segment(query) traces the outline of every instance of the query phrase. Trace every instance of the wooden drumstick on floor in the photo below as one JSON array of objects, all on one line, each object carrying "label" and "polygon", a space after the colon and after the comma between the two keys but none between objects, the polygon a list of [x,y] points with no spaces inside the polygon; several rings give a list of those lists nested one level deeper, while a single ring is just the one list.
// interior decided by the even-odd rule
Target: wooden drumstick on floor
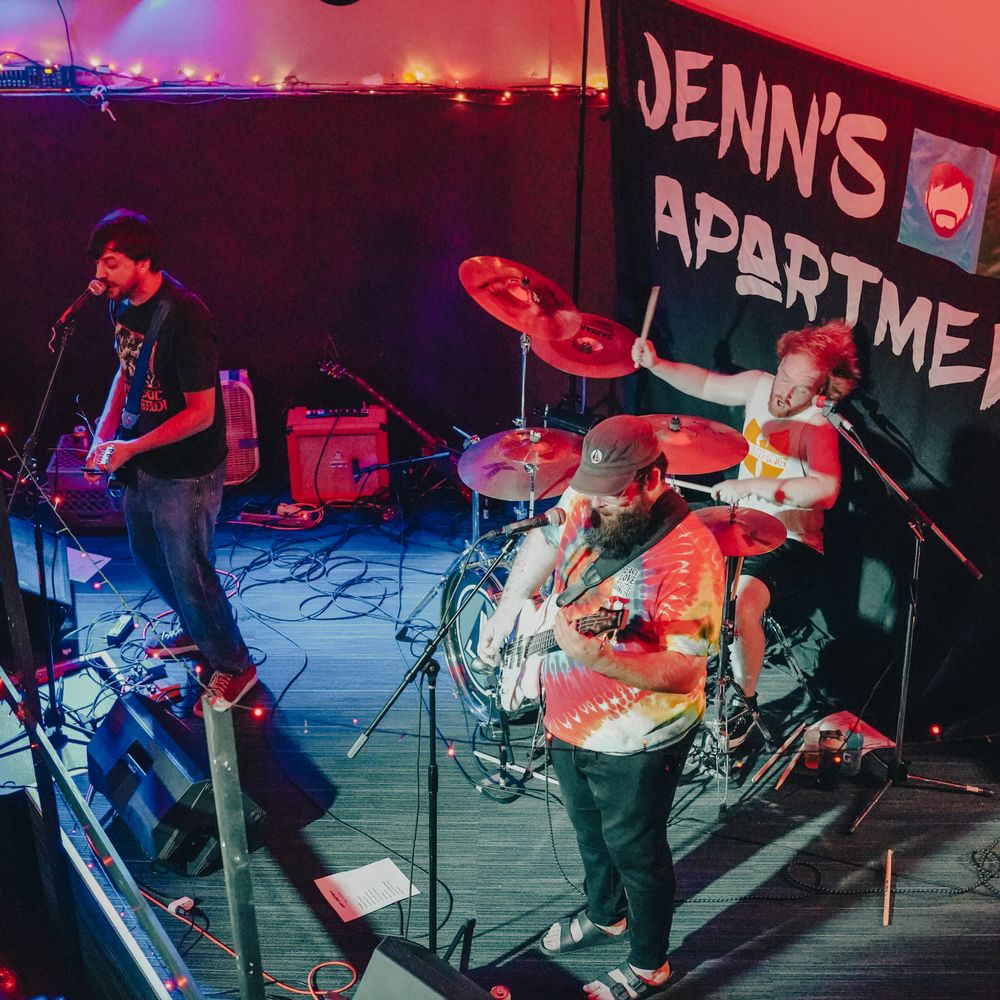
[{"label": "wooden drumstick on floor", "polygon": [[892,867],[893,849],[889,848],[887,852],[885,866],[883,913],[882,925],[884,927],[889,925],[891,918],[891,898]]},{"label": "wooden drumstick on floor", "polygon": [[[641,332],[639,336],[639,341],[647,341],[660,290],[660,286],[653,286],[651,289],[644,320]],[[636,369],[640,366],[637,360],[633,363]]]},{"label": "wooden drumstick on floor", "polygon": [[801,723],[789,736],[781,746],[763,766],[751,777],[751,783],[755,783],[763,777],[777,761],[792,745],[796,741],[806,728],[806,723]]}]

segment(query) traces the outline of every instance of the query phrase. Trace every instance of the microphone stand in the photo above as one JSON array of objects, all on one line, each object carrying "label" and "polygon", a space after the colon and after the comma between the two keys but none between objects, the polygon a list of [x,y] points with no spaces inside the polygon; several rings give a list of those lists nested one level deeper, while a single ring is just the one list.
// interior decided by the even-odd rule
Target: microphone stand
[{"label": "microphone stand", "polygon": [[[60,319],[52,327],[52,338],[59,338],[55,359],[33,428],[23,447],[20,472],[14,485],[7,510],[12,513],[21,482],[30,482],[33,494],[32,506],[36,560],[38,569],[39,591],[46,634],[46,683],[48,691],[48,704],[42,716],[43,725],[52,728],[50,740],[57,749],[68,742],[62,731],[65,724],[64,714],[58,702],[55,684],[54,654],[46,575],[46,568],[41,517],[42,496],[37,477],[37,464],[36,451],[39,434],[48,412],[55,383],[68,342],[75,329],[74,321]],[[72,727],[85,736],[91,733]]]},{"label": "microphone stand", "polygon": [[886,770],[886,781],[869,803],[854,820],[849,829],[850,834],[854,832],[891,787],[913,782],[920,786],[986,796],[994,794],[991,789],[911,774],[903,757],[904,730],[913,647],[919,600],[919,582],[922,550],[928,531],[933,532],[977,581],[984,575],[957,547],[938,526],[870,455],[855,434],[853,424],[843,416],[832,411],[832,406],[829,402],[823,405],[824,415],[842,439],[846,441],[887,486],[906,514],[908,526],[914,537],[914,550],[909,591],[909,613],[906,630],[896,735],[893,759],[887,763],[876,757]]},{"label": "microphone stand", "polygon": [[[429,761],[427,771],[428,813],[428,876],[430,884],[428,899],[428,949],[435,954],[437,949],[437,843],[438,821],[437,809],[438,773],[436,750],[437,735],[436,718],[436,680],[441,666],[432,658],[441,642],[476,592],[474,588],[469,591],[450,617],[441,624],[421,655],[405,675],[399,685],[350,749],[347,756],[352,759],[359,753],[369,738],[409,684],[422,672],[428,679]],[[499,565],[517,540],[517,536],[510,536],[486,572],[487,577]]]}]

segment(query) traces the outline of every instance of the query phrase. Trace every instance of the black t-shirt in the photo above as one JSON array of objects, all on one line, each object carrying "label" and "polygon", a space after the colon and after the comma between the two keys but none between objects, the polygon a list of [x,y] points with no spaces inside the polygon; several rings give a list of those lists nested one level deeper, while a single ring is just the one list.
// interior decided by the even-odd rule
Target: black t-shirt
[{"label": "black t-shirt", "polygon": [[137,307],[126,301],[112,304],[116,348],[128,391],[147,329],[161,300],[169,300],[170,308],[157,336],[149,363],[139,409],[139,419],[133,427],[122,432],[122,439],[129,440],[145,434],[185,408],[184,393],[215,389],[215,413],[212,425],[201,432],[174,443],[138,455],[129,463],[153,475],[168,479],[189,478],[203,475],[218,467],[227,455],[225,416],[219,376],[217,337],[213,317],[203,302],[164,271],[163,282],[156,294]]}]

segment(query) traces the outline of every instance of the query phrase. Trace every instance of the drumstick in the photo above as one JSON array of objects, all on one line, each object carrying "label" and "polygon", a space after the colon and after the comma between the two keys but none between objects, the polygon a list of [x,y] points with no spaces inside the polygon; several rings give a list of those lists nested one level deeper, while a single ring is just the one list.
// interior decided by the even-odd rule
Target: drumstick
[{"label": "drumstick", "polygon": [[780,789],[802,756],[803,756],[804,750],[797,750],[793,756],[775,785],[775,790]]},{"label": "drumstick", "polygon": [[712,493],[712,487],[701,484],[683,480],[672,477],[668,477],[671,483],[686,488],[710,494]]},{"label": "drumstick", "polygon": [[791,734],[781,746],[763,766],[751,777],[751,783],[756,783],[790,747],[794,742],[802,733],[806,727],[806,723],[802,722]]},{"label": "drumstick", "polygon": [[[643,343],[647,340],[653,316],[656,306],[660,290],[660,286],[652,286],[647,306],[644,320],[641,332],[638,339]],[[638,361],[634,361],[635,368],[638,369],[639,365]]]},{"label": "drumstick", "polygon": [[890,922],[891,890],[892,864],[893,851],[890,847],[887,851],[885,867],[884,899],[883,906],[883,916],[882,923],[883,927],[888,926]]}]

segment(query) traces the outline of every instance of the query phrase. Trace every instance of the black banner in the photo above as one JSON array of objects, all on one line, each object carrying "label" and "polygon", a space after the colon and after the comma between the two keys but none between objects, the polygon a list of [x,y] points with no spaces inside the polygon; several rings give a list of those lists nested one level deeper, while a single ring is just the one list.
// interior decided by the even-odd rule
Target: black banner
[{"label": "black banner", "polygon": [[[977,564],[993,577],[1000,546],[992,512],[1000,477],[1000,114],[802,50],[676,4],[603,0],[611,90],[613,163],[620,319],[638,331],[651,285],[661,285],[652,336],[661,355],[724,371],[775,368],[774,344],[783,331],[842,316],[855,327],[865,380],[847,408],[867,445]],[[905,516],[847,455],[840,515],[847,548],[870,532],[880,538],[855,545],[848,578],[833,582],[851,593],[857,616],[875,632],[898,632],[910,543]],[[935,658],[941,659],[967,615],[978,615],[993,584],[971,585],[949,553],[933,540],[930,570],[952,588],[934,612]],[[641,373],[633,402],[640,412],[691,412],[723,419],[736,416],[686,397]]]}]

